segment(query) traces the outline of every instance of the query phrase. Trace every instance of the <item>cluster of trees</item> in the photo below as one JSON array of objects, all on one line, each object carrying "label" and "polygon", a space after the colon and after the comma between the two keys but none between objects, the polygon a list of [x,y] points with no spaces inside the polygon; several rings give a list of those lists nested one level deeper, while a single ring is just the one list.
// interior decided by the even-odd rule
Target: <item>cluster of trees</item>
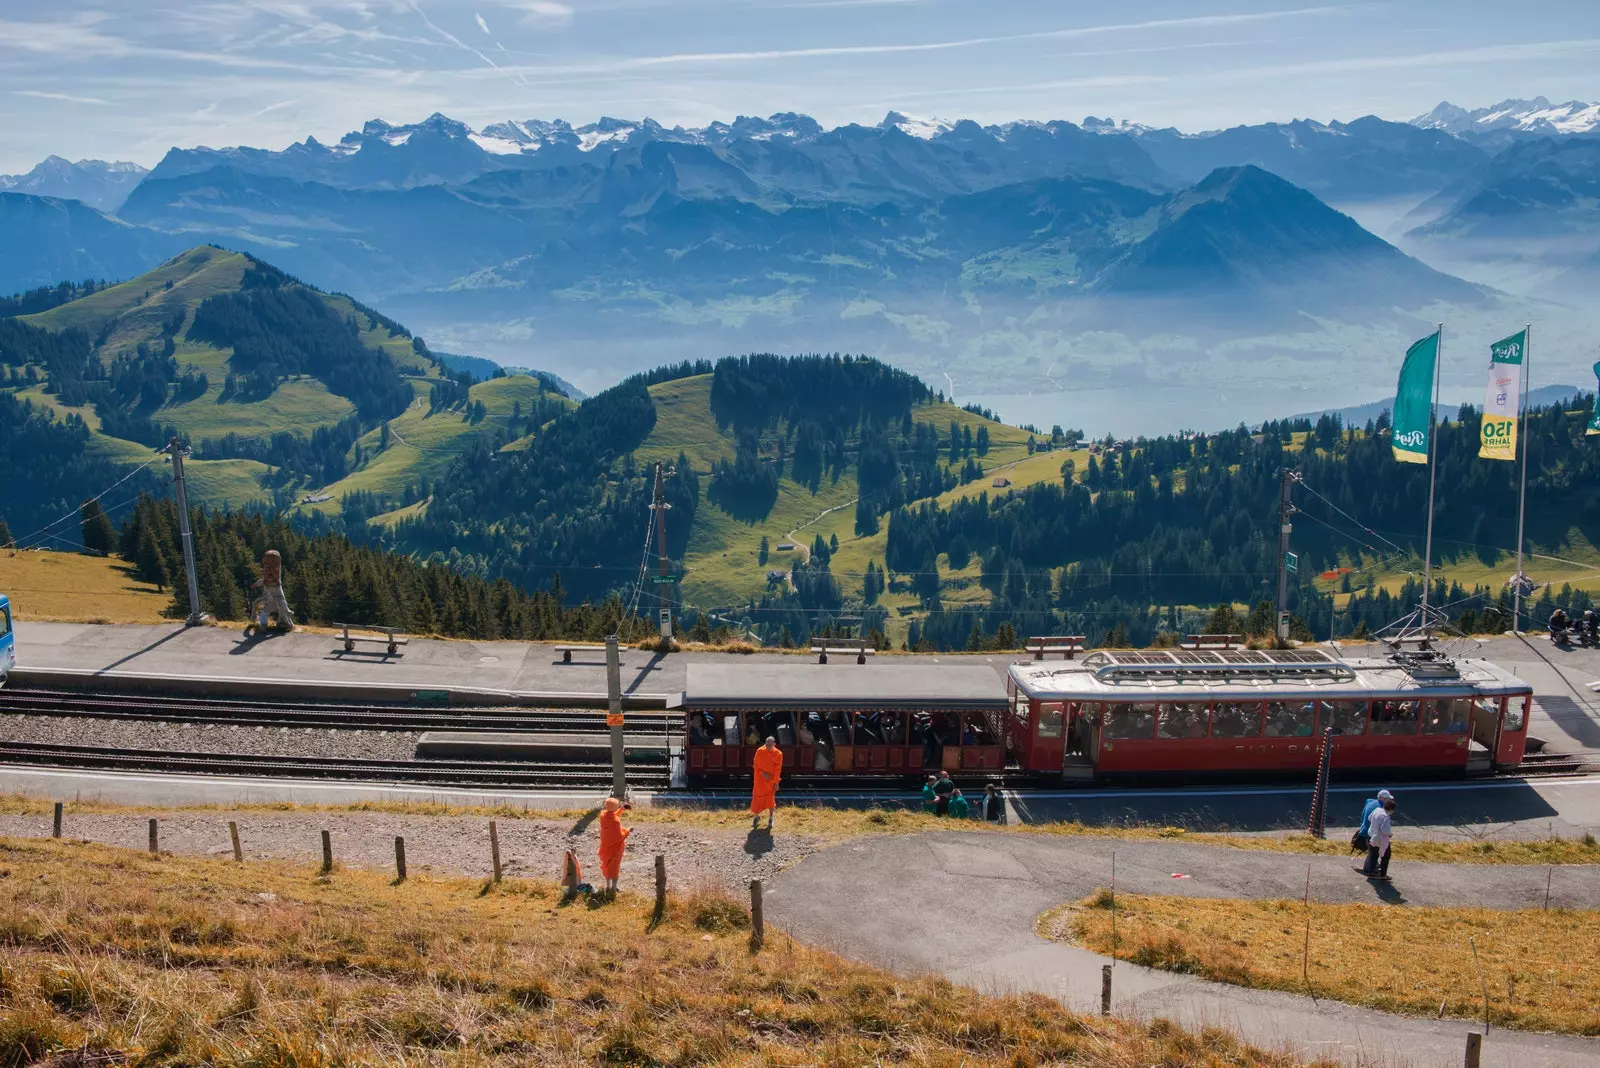
[{"label": "cluster of trees", "polygon": [[277,432],[266,438],[230,432],[222,437],[205,439],[196,446],[196,456],[201,459],[229,459],[238,458],[256,460],[275,468],[273,480],[274,485],[288,485],[306,478],[318,485],[330,484],[348,475],[351,465],[350,453],[364,433],[360,415],[353,414],[333,425],[315,428],[309,437],[298,432]]},{"label": "cluster of trees", "polygon": [[281,272],[256,264],[246,270],[240,292],[214,294],[199,305],[187,333],[191,339],[234,349],[231,361],[238,395],[247,399],[263,399],[287,376],[305,374],[318,378],[333,392],[349,399],[367,421],[392,418],[406,409],[414,395],[387,354],[362,344],[356,320],[342,318],[313,290],[288,280]]},{"label": "cluster of trees", "polygon": [[[393,531],[394,544],[406,552],[455,552],[465,569],[487,576],[504,577],[527,589],[549,586],[558,571],[578,597],[596,598],[634,581],[653,492],[652,471],[633,467],[630,456],[655,426],[656,412],[643,380],[633,379],[593,397],[538,435],[525,450],[497,454],[481,443],[464,453],[434,487],[433,501],[423,515],[401,521]],[[699,497],[698,478],[682,455],[665,487],[670,513],[667,548],[671,558],[682,558]]]},{"label": "cluster of trees", "polygon": [[9,296],[0,297],[0,318],[29,315],[43,312],[96,292],[106,287],[107,283],[90,279],[79,282],[62,282],[55,285],[36,288]]},{"label": "cluster of trees", "polygon": [[[653,630],[649,621],[627,616],[618,598],[568,607],[557,575],[551,589],[524,593],[505,580],[491,581],[461,573],[437,561],[428,562],[359,545],[340,535],[309,536],[288,524],[256,514],[217,514],[195,509],[191,517],[200,586],[201,609],[223,620],[246,619],[264,551],[274,547],[284,556],[284,592],[299,622],[392,625],[415,633],[479,639],[599,639],[615,631],[628,640],[641,640]],[[115,539],[116,553],[133,565],[139,579],[174,591],[169,613],[180,618],[189,613],[175,508],[170,500],[141,497]]]}]

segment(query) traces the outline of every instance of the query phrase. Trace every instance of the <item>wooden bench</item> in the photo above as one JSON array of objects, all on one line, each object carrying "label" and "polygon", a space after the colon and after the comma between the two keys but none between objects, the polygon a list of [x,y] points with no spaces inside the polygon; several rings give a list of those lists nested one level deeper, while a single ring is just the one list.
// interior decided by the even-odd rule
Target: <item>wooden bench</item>
[{"label": "wooden bench", "polygon": [[846,655],[855,655],[857,664],[865,664],[867,656],[874,655],[876,651],[865,639],[836,639],[814,641],[811,646],[811,652],[819,656],[818,664],[827,664],[829,654]]},{"label": "wooden bench", "polygon": [[[340,624],[344,652],[354,652],[356,642],[368,642],[386,645],[387,655],[397,655],[399,646],[408,644],[408,639],[394,627]],[[354,631],[368,631],[370,634],[352,633]]]},{"label": "wooden bench", "polygon": [[1034,660],[1044,660],[1047,653],[1062,653],[1067,660],[1073,659],[1076,652],[1083,651],[1086,636],[1040,636],[1029,638],[1025,644],[1025,650],[1033,655]]},{"label": "wooden bench", "polygon": [[1196,651],[1200,650],[1213,649],[1227,650],[1245,644],[1245,636],[1241,634],[1189,634],[1181,644],[1183,648]]},{"label": "wooden bench", "polygon": [[572,663],[573,652],[584,653],[598,653],[604,655],[607,647],[603,645],[587,644],[559,644],[553,647],[557,652],[561,653],[562,663],[567,664]]}]

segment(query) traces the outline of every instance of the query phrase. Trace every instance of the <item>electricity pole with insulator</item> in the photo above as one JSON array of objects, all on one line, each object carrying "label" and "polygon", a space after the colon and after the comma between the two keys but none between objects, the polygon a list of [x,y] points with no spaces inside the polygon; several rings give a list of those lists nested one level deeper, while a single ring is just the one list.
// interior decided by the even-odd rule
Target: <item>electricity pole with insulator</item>
[{"label": "electricity pole with insulator", "polygon": [[199,625],[202,621],[198,591],[197,572],[183,466],[184,459],[190,455],[191,450],[182,444],[177,437],[172,437],[166,449],[160,450],[170,456],[173,469],[175,498],[178,517],[181,545],[186,575],[189,610],[185,626]]},{"label": "electricity pole with insulator", "polygon": [[1296,478],[1296,471],[1285,467],[1281,472],[1280,503],[1280,531],[1277,609],[1277,636],[1280,641],[1287,642],[1289,635],[1289,573],[1297,564],[1290,551],[1291,517],[1295,510],[1291,497],[1291,487]]},{"label": "electricity pole with insulator", "polygon": [[670,604],[671,577],[669,570],[670,564],[666,541],[666,512],[672,506],[665,499],[665,479],[667,472],[665,464],[659,461],[654,464],[654,493],[651,508],[655,516],[658,557],[658,574],[656,580],[659,602],[659,632],[661,640],[666,641],[672,639],[672,616]]}]

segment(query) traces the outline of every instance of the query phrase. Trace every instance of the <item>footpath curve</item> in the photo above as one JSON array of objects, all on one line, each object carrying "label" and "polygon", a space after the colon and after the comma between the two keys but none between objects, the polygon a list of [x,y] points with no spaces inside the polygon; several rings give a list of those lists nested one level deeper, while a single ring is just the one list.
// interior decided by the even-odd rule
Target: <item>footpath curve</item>
[{"label": "footpath curve", "polygon": [[[1033,922],[1042,911],[1110,884],[1113,850],[1120,890],[1209,897],[1300,898],[1310,864],[1312,895],[1318,901],[1517,908],[1542,905],[1547,871],[1543,866],[1421,864],[1407,862],[1399,842],[1390,884],[1368,883],[1341,857],[1282,854],[1176,842],[951,831],[850,842],[813,854],[772,881],[765,900],[768,917],[798,939],[907,974],[938,974],[987,992],[1042,992],[1083,1011],[1097,1011],[1104,956],[1038,937]],[[1350,1064],[1460,1065],[1467,1033],[1482,1023],[1405,1017],[1291,993],[1245,989],[1117,962],[1115,971],[1113,1012],[1141,1018],[1165,1017],[1190,1027],[1223,1026],[1257,1045]],[[1600,1040],[1495,1029],[1483,1043],[1484,1066],[1600,1067]],[[1557,866],[1550,893],[1552,906],[1600,908],[1600,868]],[[1396,908],[1393,923],[1404,924],[1404,909]]]}]

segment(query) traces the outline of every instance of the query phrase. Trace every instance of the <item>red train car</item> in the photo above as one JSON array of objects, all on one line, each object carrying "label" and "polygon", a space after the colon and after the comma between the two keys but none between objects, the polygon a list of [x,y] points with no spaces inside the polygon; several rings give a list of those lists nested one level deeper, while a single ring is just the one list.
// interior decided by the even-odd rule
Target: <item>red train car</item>
[{"label": "red train car", "polygon": [[1333,767],[1348,769],[1486,772],[1514,767],[1524,759],[1532,686],[1484,659],[1450,660],[1422,653],[1344,662],[1319,651],[1153,651],[1097,651],[1076,662],[1013,664],[1006,683],[1011,702],[1006,739],[1023,771],[1080,780],[1146,774],[1315,772],[1325,728],[1334,729]]},{"label": "red train car", "polygon": [[991,666],[880,663],[869,666],[731,661],[726,663],[690,665],[681,704],[686,717],[686,771],[691,782],[749,778],[754,751],[771,736],[783,751],[785,775],[918,776],[937,768],[957,773],[1000,773],[1006,765],[1007,716],[1011,707],[1001,675]]}]

